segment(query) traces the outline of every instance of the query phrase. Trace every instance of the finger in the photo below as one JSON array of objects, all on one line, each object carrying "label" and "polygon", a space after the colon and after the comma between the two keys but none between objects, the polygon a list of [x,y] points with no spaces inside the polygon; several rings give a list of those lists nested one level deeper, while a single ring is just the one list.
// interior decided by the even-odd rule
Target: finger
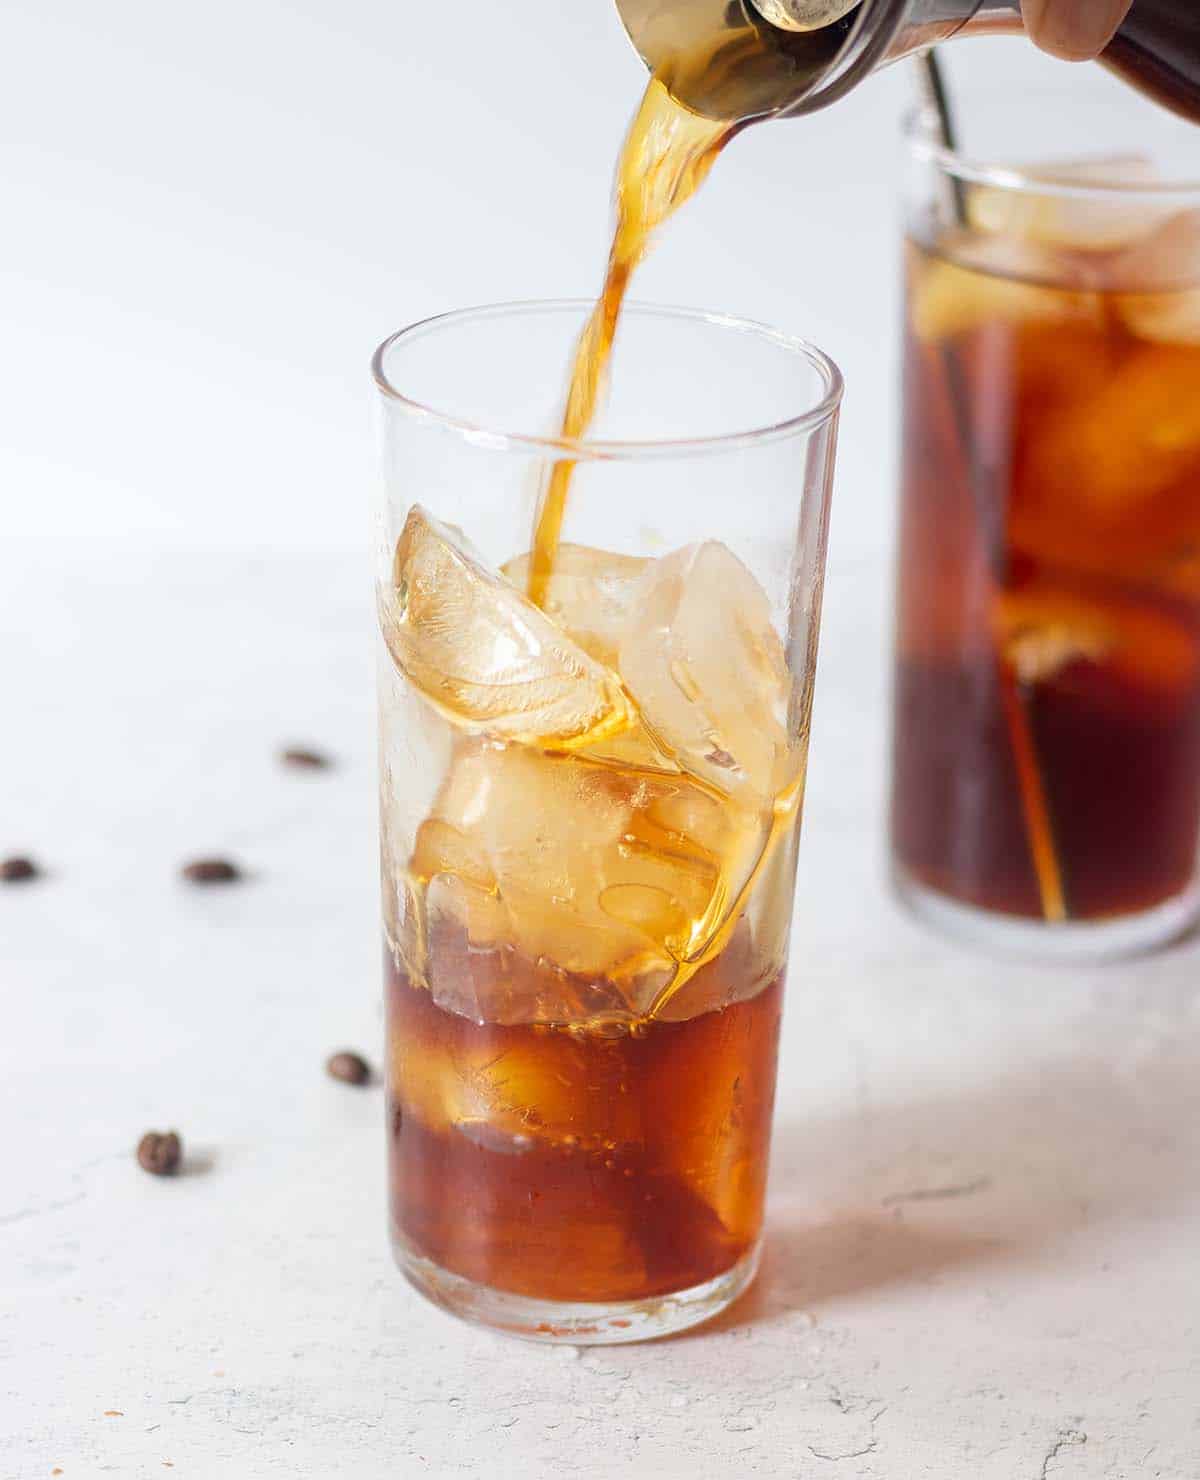
[{"label": "finger", "polygon": [[1112,38],[1130,7],[1131,0],[1022,0],[1022,12],[1027,32],[1038,47],[1052,55],[1067,60],[1086,60],[1097,56]]}]

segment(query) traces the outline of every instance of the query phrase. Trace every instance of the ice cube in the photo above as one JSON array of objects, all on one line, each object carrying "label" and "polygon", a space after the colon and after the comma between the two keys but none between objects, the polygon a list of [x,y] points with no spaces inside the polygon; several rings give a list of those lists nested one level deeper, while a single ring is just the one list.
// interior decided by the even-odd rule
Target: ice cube
[{"label": "ice cube", "polygon": [[1090,529],[1092,543],[1119,533],[1126,538],[1125,555],[1162,537],[1153,506],[1184,480],[1200,473],[1200,355],[1191,349],[1163,344],[1135,348],[1104,380],[1099,390],[1050,409],[1032,425],[1017,479],[1029,508],[1014,508],[1014,528],[1030,519],[1060,525],[1068,541],[1080,542],[1078,528]]},{"label": "ice cube", "polygon": [[588,744],[579,753],[598,763],[616,767],[627,772],[643,771],[656,775],[679,775],[682,768],[655,741],[639,718],[630,729]]},{"label": "ice cube", "polygon": [[392,583],[380,591],[381,625],[393,661],[424,698],[461,729],[562,747],[576,746],[627,730],[635,718],[617,677],[578,646],[501,575],[489,568],[460,531],[435,519],[414,504],[396,546]]},{"label": "ice cube", "polygon": [[[442,873],[414,890],[416,900],[424,899],[424,921],[430,945],[420,971],[412,976],[429,989],[433,1001],[446,1011],[474,1022],[504,1025],[613,1022],[627,1024],[637,1011],[631,1004],[639,992],[651,992],[672,973],[665,969],[656,976],[639,978],[635,988],[621,986],[602,978],[573,976],[547,959],[531,960],[508,941],[509,917],[501,900],[493,898],[494,922],[487,919],[488,906],[467,883]],[[463,921],[469,918],[478,940],[472,940]]]},{"label": "ice cube", "polygon": [[951,338],[990,323],[1102,324],[1103,306],[1095,288],[1095,275],[1064,254],[1015,237],[983,236],[961,233],[940,244],[941,255],[915,258],[909,287],[910,319],[914,333],[924,341]]},{"label": "ice cube", "polygon": [[[583,1045],[567,1032],[544,1028],[531,1043],[504,1029],[432,1040],[397,1034],[392,1045],[390,1085],[405,1114],[418,1116],[431,1130],[461,1134],[485,1149],[518,1155],[540,1143],[570,1144],[588,1150],[634,1138],[638,1133],[636,1097],[620,1093],[618,1084],[603,1084],[605,1060],[601,1045]],[[612,1054],[614,1071],[620,1062],[619,1054]]]},{"label": "ice cube", "polygon": [[636,1140],[641,1131],[638,1098],[622,1090],[628,1065],[619,1048],[607,1053],[606,1044],[619,1044],[627,1029],[614,1039],[584,1042],[564,1030],[542,1028],[533,1044],[517,1042],[508,1033],[495,1045],[501,1051],[477,1058],[465,1076],[472,1102],[470,1114],[459,1119],[458,1131],[478,1141],[482,1126],[489,1141],[498,1136],[511,1136],[519,1147],[522,1141],[549,1142],[591,1152]]},{"label": "ice cube", "polygon": [[667,1022],[688,1021],[703,1014],[716,1011],[754,995],[763,986],[764,978],[760,963],[754,951],[751,927],[747,916],[742,914],[721,950],[655,1006],[655,1020]]},{"label": "ice cube", "polygon": [[1151,234],[1113,257],[1108,264],[1105,277],[1112,286],[1130,290],[1160,291],[1194,286],[1200,279],[1200,209],[1174,213]]},{"label": "ice cube", "polygon": [[[628,556],[565,542],[559,546],[541,609],[593,658],[612,668],[616,663],[621,633],[626,622],[632,591],[649,562],[644,558]],[[506,562],[501,571],[520,592],[528,589],[531,556],[525,553]]]},{"label": "ice cube", "polygon": [[[1142,156],[1123,155],[1041,164],[1032,168],[1020,168],[1013,173],[1034,184],[1010,187],[977,185],[970,189],[967,206],[969,223],[979,230],[1046,246],[1096,252],[1117,249],[1152,232],[1163,218],[1163,210],[1138,197],[1136,187],[1152,186],[1158,178],[1153,162]],[[1056,190],[1056,186],[1081,187],[1077,194]],[[1044,183],[1048,189],[1039,193],[1037,183]]]},{"label": "ice cube", "polygon": [[1177,213],[1154,234],[1114,259],[1108,270],[1114,286],[1123,290],[1116,301],[1118,314],[1126,326],[1138,337],[1160,342],[1200,346],[1200,210]]},{"label": "ice cube", "polygon": [[543,755],[531,749],[483,740],[462,741],[433,812],[420,829],[410,871],[433,910],[459,920],[474,951],[514,949],[526,960],[578,978],[641,981],[652,991],[670,979],[676,964],[705,945],[729,896],[728,860],[738,861],[740,832],[731,810],[684,777],[625,771],[568,755]]},{"label": "ice cube", "polygon": [[998,649],[1022,681],[1032,684],[1050,682],[1072,663],[1081,661],[1106,665],[1127,682],[1137,682],[1162,691],[1185,692],[1195,681],[1200,654],[1188,627],[1159,611],[1119,597],[1093,601],[1061,590],[1037,587],[996,593],[993,616]]},{"label": "ice cube", "polygon": [[1200,288],[1158,293],[1139,293],[1122,295],[1118,302],[1117,311],[1128,329],[1140,338],[1161,343],[1200,346]]},{"label": "ice cube", "polygon": [[709,786],[751,808],[766,806],[795,776],[797,756],[789,741],[787,718],[792,685],[782,643],[773,625],[768,599],[752,573],[722,544],[710,541],[685,547],[651,564],[634,594],[628,626],[620,646],[619,669],[653,737],[679,764]]},{"label": "ice cube", "polygon": [[1001,649],[1005,660],[1012,668],[1021,683],[1031,685],[1048,681],[1072,663],[1081,660],[1103,662],[1111,652],[1113,637],[1108,624],[1092,622],[1077,616],[1071,621],[1044,615],[1040,621],[1026,619],[1012,626],[1004,638]]},{"label": "ice cube", "polygon": [[471,1064],[462,1062],[463,1056],[438,1036],[427,1036],[411,1031],[392,1035],[389,1070],[389,1090],[401,1106],[405,1117],[416,1115],[430,1130],[445,1132],[460,1120],[479,1113],[483,1107],[474,1091],[475,1076]]}]

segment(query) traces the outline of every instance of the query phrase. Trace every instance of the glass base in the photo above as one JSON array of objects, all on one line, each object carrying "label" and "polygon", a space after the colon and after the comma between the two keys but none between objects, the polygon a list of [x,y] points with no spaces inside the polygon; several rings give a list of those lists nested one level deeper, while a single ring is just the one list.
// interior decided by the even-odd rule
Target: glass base
[{"label": "glass base", "polygon": [[1187,932],[1200,917],[1200,886],[1195,886],[1160,905],[1141,912],[1089,922],[1050,923],[993,912],[959,902],[918,881],[899,865],[893,865],[892,882],[897,896],[915,916],[944,935],[1004,958],[1064,964],[1097,964],[1146,953],[1174,941]]},{"label": "glass base", "polygon": [[750,1285],[758,1270],[762,1249],[761,1238],[731,1269],[711,1280],[673,1294],[634,1301],[604,1303],[547,1301],[495,1289],[449,1272],[408,1248],[398,1237],[392,1244],[397,1264],[411,1285],[428,1299],[457,1317],[513,1335],[541,1342],[569,1345],[604,1345],[649,1340],[677,1333],[713,1318],[732,1304]]}]

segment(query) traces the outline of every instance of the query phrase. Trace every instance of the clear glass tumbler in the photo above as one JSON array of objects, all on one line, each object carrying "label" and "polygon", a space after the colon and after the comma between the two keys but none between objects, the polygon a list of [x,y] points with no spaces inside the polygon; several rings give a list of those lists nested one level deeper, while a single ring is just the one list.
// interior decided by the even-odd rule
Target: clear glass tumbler
[{"label": "clear glass tumbler", "polygon": [[[618,335],[609,403],[592,439],[567,445],[553,435],[569,351],[591,305],[558,301],[449,313],[396,334],[377,351],[373,371],[382,396],[385,484],[377,547],[383,905],[386,939],[391,1230],[398,1265],[418,1290],[461,1316],[550,1341],[613,1342],[664,1334],[714,1315],[752,1280],[759,1254],[782,990],[792,904],[841,379],[825,355],[778,332],[713,314],[631,306]],[[540,607],[528,597],[535,508],[551,467],[564,457],[576,465],[564,525]]]},{"label": "clear glass tumbler", "polygon": [[[1147,109],[1143,137],[1108,140],[1112,111],[1087,96],[965,109],[968,130],[984,143],[969,155],[938,147],[920,115],[909,126],[912,161],[907,228],[903,446],[891,823],[894,872],[901,894],[932,923],[1000,950],[1064,960],[1103,959],[1163,944],[1196,919],[1200,786],[1200,184],[1179,179],[1175,159],[1200,169],[1195,131]],[[1014,138],[1018,120],[1039,140]]]}]

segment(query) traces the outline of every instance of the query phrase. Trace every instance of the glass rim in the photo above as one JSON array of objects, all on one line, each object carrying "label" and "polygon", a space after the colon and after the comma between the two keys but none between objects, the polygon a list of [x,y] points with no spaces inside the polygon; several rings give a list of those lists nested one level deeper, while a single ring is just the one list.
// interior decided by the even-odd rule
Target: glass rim
[{"label": "glass rim", "polygon": [[931,133],[931,111],[926,105],[915,104],[904,113],[901,126],[902,136],[912,155],[921,162],[934,164],[943,174],[966,183],[1002,190],[1067,199],[1115,200],[1122,197],[1148,203],[1159,201],[1193,201],[1200,204],[1200,177],[1193,179],[1134,181],[1113,179],[1080,181],[1057,178],[1052,173],[1040,174],[1036,165],[1023,168],[989,161],[940,143]]},{"label": "glass rim", "polygon": [[838,411],[844,392],[844,379],[836,363],[815,345],[758,322],[719,312],[630,300],[622,313],[706,324],[756,337],[806,361],[818,374],[824,390],[816,403],[773,423],[734,432],[685,438],[609,440],[509,431],[473,419],[445,412],[399,390],[387,373],[384,360],[395,347],[446,327],[474,319],[496,318],[535,313],[590,313],[596,300],[583,298],[512,300],[457,309],[424,318],[393,333],[376,348],[371,361],[373,380],[385,399],[416,418],[438,425],[473,444],[495,450],[568,454],[573,461],[608,461],[700,455],[742,449],[805,433],[827,423]]}]

